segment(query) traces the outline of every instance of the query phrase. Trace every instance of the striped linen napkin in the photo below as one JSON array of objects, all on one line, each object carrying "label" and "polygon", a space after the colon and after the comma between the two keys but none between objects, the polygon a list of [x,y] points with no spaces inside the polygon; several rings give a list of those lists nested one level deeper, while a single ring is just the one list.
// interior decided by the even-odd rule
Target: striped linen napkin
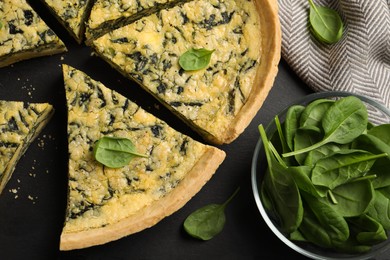
[{"label": "striped linen napkin", "polygon": [[337,11],[340,15],[344,23],[344,35],[339,42],[329,45],[319,42],[310,32],[308,19],[309,9],[309,0],[278,0],[279,6],[279,14],[282,30],[282,56],[302,80],[315,91],[347,91],[369,97],[390,108],[390,0],[313,0],[316,5],[329,7]]}]

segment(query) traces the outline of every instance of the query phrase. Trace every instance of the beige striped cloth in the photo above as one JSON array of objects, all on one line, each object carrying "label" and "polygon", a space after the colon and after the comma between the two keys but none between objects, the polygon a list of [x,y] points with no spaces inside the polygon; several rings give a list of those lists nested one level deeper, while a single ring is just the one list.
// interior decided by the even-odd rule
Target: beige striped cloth
[{"label": "beige striped cloth", "polygon": [[299,77],[315,91],[347,91],[370,97],[386,106],[390,109],[390,0],[314,0],[315,5],[326,6],[338,11],[344,23],[344,35],[340,41],[330,45],[319,42],[310,32],[308,16],[309,12],[309,0],[278,0],[279,6],[279,13],[282,29],[282,56]]}]

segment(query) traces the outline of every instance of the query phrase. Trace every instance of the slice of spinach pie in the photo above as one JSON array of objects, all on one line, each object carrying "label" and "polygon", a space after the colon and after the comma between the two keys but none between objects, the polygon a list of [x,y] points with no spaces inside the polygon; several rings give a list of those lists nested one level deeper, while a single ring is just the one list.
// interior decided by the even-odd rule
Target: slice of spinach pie
[{"label": "slice of spinach pie", "polygon": [[[92,42],[95,52],[124,75],[134,80],[197,131],[209,142],[219,144],[232,142],[243,132],[260,108],[273,84],[280,58],[280,45],[281,37],[276,0],[194,0],[140,19],[135,22],[106,34]],[[187,68],[179,62],[183,59],[189,64],[196,65],[204,62],[207,58],[211,58],[204,68],[193,67]],[[189,51],[191,56],[183,58]]]},{"label": "slice of spinach pie", "polygon": [[45,127],[54,112],[52,105],[45,103],[25,103],[18,101],[7,101],[1,100],[0,103],[0,194],[3,190],[7,183],[10,179],[19,160],[36,137],[40,134],[41,130]]},{"label": "slice of spinach pie", "polygon": [[90,14],[90,10],[94,1],[92,0],[42,0],[48,7],[50,11],[54,14],[57,19],[76,41],[80,44],[84,41],[85,25],[88,18]]},{"label": "slice of spinach pie", "polygon": [[58,37],[46,24],[30,6],[25,0],[2,0],[0,3],[0,68],[19,61],[47,55],[51,55],[63,52],[67,50],[63,42]]},{"label": "slice of spinach pie", "polygon": [[160,9],[175,5],[178,3],[187,1],[189,0],[96,0],[91,11],[87,24],[86,31],[86,38],[88,42],[99,37],[108,32],[128,24],[144,16],[155,12]]},{"label": "slice of spinach pie", "polygon": [[[67,213],[60,241],[60,250],[68,250],[102,244],[131,234],[152,226],[181,207],[196,194],[211,177],[225,158],[225,152],[217,148],[200,143],[176,131],[165,123],[115,91],[92,79],[84,73],[67,65],[63,65],[64,78],[68,111],[69,175]],[[108,138],[115,141],[119,139],[132,143],[136,151],[144,156],[134,158],[118,168],[98,161],[96,146]],[[99,153],[103,160],[116,160],[120,155],[112,157]],[[106,144],[102,147],[114,149],[112,144]]]}]

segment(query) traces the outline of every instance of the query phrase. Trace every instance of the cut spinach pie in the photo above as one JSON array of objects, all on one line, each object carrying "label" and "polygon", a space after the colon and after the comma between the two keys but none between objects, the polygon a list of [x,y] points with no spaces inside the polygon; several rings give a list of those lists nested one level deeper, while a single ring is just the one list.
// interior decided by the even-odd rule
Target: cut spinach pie
[{"label": "cut spinach pie", "polygon": [[[160,120],[118,93],[105,87],[102,83],[95,81],[82,72],[67,65],[63,65],[64,78],[68,111],[69,175],[67,212],[60,243],[60,250],[68,250],[102,244],[131,234],[152,226],[162,219],[181,208],[211,177],[225,158],[225,153],[217,148],[200,143],[176,131]],[[95,160],[93,151],[97,141],[106,136],[118,138],[127,138],[133,142],[137,152],[146,156],[135,158],[126,166],[118,168],[109,168]]]},{"label": "cut spinach pie", "polygon": [[174,5],[179,2],[183,2],[186,0],[96,0],[91,11],[87,24],[86,31],[86,35],[87,41],[89,41],[97,38],[103,34],[128,24],[146,15],[153,13],[160,9]]},{"label": "cut spinach pie", "polygon": [[60,53],[66,51],[65,45],[28,4],[25,0],[2,0],[0,3],[0,68],[22,60],[30,59],[36,57]]},{"label": "cut spinach pie", "polygon": [[0,103],[0,193],[1,193],[9,180],[19,160],[33,141],[39,134],[50,119],[54,111],[52,105],[45,103],[25,103],[17,101],[7,101],[1,100]]},{"label": "cut spinach pie", "polygon": [[[276,1],[264,0],[197,0],[181,4],[169,9],[164,9],[104,35],[92,42],[92,46],[99,55],[124,75],[134,80],[197,131],[209,142],[219,144],[231,142],[241,134],[257,113],[273,84],[280,56],[280,30]],[[205,68],[186,72],[179,64],[180,57],[190,49],[204,49],[212,51],[210,62]]]},{"label": "cut spinach pie", "polygon": [[54,14],[57,19],[68,31],[71,35],[78,43],[82,43],[84,39],[85,28],[85,24],[89,16],[92,5],[94,1],[92,0],[42,0],[48,7],[50,11]]}]

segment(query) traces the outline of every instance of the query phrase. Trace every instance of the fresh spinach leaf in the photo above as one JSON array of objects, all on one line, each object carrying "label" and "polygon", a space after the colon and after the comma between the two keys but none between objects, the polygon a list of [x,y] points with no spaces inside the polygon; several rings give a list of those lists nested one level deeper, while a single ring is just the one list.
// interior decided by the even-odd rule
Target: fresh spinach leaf
[{"label": "fresh spinach leaf", "polygon": [[374,136],[378,138],[383,142],[389,146],[390,146],[390,124],[380,124],[382,125],[375,126],[370,129],[369,128],[368,134],[372,136]]},{"label": "fresh spinach leaf", "polygon": [[282,147],[282,151],[285,152],[289,151],[288,145],[285,138],[283,129],[282,124],[281,124],[278,116],[275,116],[275,123],[279,137],[280,142]]},{"label": "fresh spinach leaf", "polygon": [[305,108],[304,106],[300,105],[295,105],[293,106],[292,106],[288,109],[286,114],[286,118],[284,122],[284,130],[286,142],[291,152],[294,150],[294,137],[296,132],[299,127],[300,117],[301,114]]},{"label": "fresh spinach leaf", "polygon": [[[259,129],[267,159],[268,167],[262,183],[260,196],[266,197],[263,201],[282,231],[288,233],[290,238],[295,241],[305,241],[346,253],[360,253],[369,251],[372,245],[383,240],[384,229],[390,230],[390,169],[390,131],[390,124],[375,126],[368,121],[367,109],[360,99],[350,96],[334,101],[321,100],[310,103],[306,106],[293,106],[289,108],[284,122],[279,122],[279,118],[275,117],[276,130],[272,135],[270,142],[260,124]],[[368,225],[366,229],[359,229],[352,222]],[[301,218],[300,222],[296,221],[297,217]],[[283,152],[283,159],[279,154]],[[348,219],[354,219],[347,223]]]},{"label": "fresh spinach leaf", "polygon": [[288,173],[291,174],[295,182],[299,188],[301,190],[302,190],[315,197],[322,197],[326,196],[326,193],[327,189],[323,189],[320,185],[319,187],[314,186],[312,182],[310,177],[311,175],[312,168],[308,166],[294,166],[288,168]]},{"label": "fresh spinach leaf", "polygon": [[361,180],[359,181],[354,181],[346,183],[337,187],[331,191],[333,195],[337,202],[336,204],[332,203],[328,203],[333,209],[333,210],[339,214],[344,217],[353,217],[358,216],[365,213],[373,202],[374,198],[374,190],[370,181],[368,180]]},{"label": "fresh spinach leaf", "polygon": [[209,63],[211,58],[211,56],[214,51],[215,50],[208,50],[204,48],[197,49],[195,48],[191,48],[180,56],[179,61],[179,66],[186,71],[192,71],[202,69],[206,67]]},{"label": "fresh spinach leaf", "polygon": [[305,209],[302,222],[298,230],[301,236],[310,242],[321,247],[327,248],[331,248],[332,246],[332,240],[326,229],[321,224],[316,218],[314,214],[309,210],[308,211],[305,206]]},{"label": "fresh spinach leaf", "polygon": [[387,188],[383,188],[375,190],[375,198],[372,204],[369,208],[367,212],[367,214],[377,220],[386,230],[390,230],[390,187],[385,187]]},{"label": "fresh spinach leaf", "polygon": [[[359,149],[365,150],[375,154],[385,153],[389,156],[381,158],[378,158],[373,165],[370,170],[370,174],[374,174],[378,177],[372,181],[375,188],[379,188],[384,187],[390,185],[390,146],[375,136],[370,134],[363,134],[355,139],[353,143],[353,147]],[[390,131],[388,134],[390,135]]]},{"label": "fresh spinach leaf", "polygon": [[318,99],[308,104],[302,113],[300,119],[300,127],[311,126],[313,126],[319,128],[321,127],[321,122],[323,117],[325,113],[330,107],[334,102],[333,100],[325,99]]},{"label": "fresh spinach leaf", "polygon": [[304,242],[308,242],[308,241],[302,234],[299,230],[297,230],[293,232],[290,235],[290,239],[294,241]]},{"label": "fresh spinach leaf", "polygon": [[305,208],[305,216],[302,224],[299,229],[306,238],[310,237],[310,241],[323,246],[328,247],[332,247],[334,243],[339,243],[343,242],[347,240],[349,236],[349,229],[348,224],[344,217],[339,214],[327,201],[326,198],[318,198],[302,192],[303,198],[307,205]]},{"label": "fresh spinach leaf", "polygon": [[311,166],[313,167],[315,165],[317,161],[334,153],[344,148],[339,145],[337,145],[332,143],[328,143],[320,147],[309,152],[308,153],[304,162],[304,165]]},{"label": "fresh spinach leaf", "polygon": [[320,6],[316,6],[313,1],[314,0],[309,0],[310,8],[309,19],[311,26],[313,34],[319,41],[329,44],[335,43],[340,40],[343,34],[344,26],[341,18],[339,14],[334,10],[327,7]]},{"label": "fresh spinach leaf", "polygon": [[308,147],[288,153],[282,155],[286,157],[308,152],[328,143],[332,142],[340,144],[345,144],[351,142],[367,129],[368,115],[367,110],[363,102],[358,98],[353,96],[349,96],[338,100],[329,108],[323,117],[322,122],[322,127],[324,131],[324,138],[320,141]]},{"label": "fresh spinach leaf", "polygon": [[364,176],[370,169],[374,163],[376,159],[387,156],[386,154],[375,155],[365,151],[359,150],[341,150],[334,153],[330,156],[318,160],[313,169],[311,179],[314,185],[318,185],[328,187],[330,190],[340,185],[353,180],[353,179]]},{"label": "fresh spinach leaf", "polygon": [[134,145],[131,140],[125,138],[104,136],[96,142],[93,152],[96,160],[106,166],[112,168],[119,168],[124,166],[128,164],[130,160],[136,157],[146,157],[148,156],[137,153]]},{"label": "fresh spinach leaf", "polygon": [[373,245],[377,244],[386,240],[387,238],[386,232],[382,225],[375,219],[365,214],[360,215],[360,216],[348,219],[348,222],[353,230],[355,234],[356,240],[360,243],[366,245]]},{"label": "fresh spinach leaf", "polygon": [[[297,150],[306,149],[304,148],[309,147],[319,142],[322,138],[323,137],[320,129],[314,126],[306,126],[298,129],[297,130],[294,137],[294,148]],[[307,153],[300,153],[295,155],[296,160],[300,165],[304,164],[305,159],[306,161]]]},{"label": "fresh spinach leaf", "polygon": [[285,232],[290,233],[296,230],[302,221],[303,211],[302,202],[298,188],[291,175],[286,171],[287,167],[278,162],[270,149],[270,145],[264,129],[262,125],[259,125],[259,130],[263,143],[268,165],[268,173],[264,177],[264,184],[270,199],[273,204],[281,223],[281,227]]},{"label": "fresh spinach leaf", "polygon": [[193,237],[203,240],[209,240],[218,234],[222,231],[226,221],[225,212],[225,208],[236,195],[239,191],[239,187],[223,204],[210,204],[198,209],[189,215],[184,222],[183,226],[186,232]]}]

